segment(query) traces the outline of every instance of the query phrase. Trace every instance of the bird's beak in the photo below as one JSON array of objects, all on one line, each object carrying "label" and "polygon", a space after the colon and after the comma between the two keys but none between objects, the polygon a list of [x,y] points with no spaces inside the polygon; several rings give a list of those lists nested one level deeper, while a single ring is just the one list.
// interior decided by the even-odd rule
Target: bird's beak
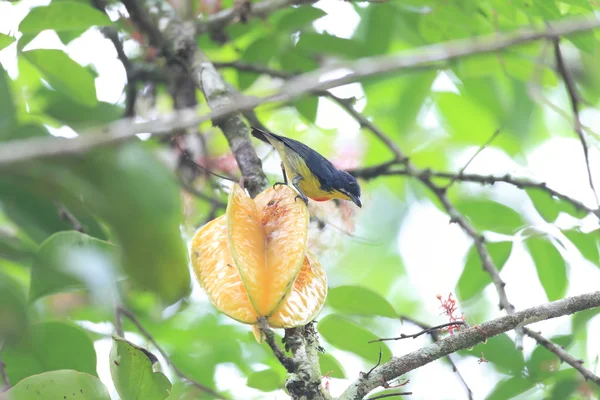
[{"label": "bird's beak", "polygon": [[353,195],[350,196],[350,197],[353,203],[357,205],[360,209],[362,206],[361,199]]}]

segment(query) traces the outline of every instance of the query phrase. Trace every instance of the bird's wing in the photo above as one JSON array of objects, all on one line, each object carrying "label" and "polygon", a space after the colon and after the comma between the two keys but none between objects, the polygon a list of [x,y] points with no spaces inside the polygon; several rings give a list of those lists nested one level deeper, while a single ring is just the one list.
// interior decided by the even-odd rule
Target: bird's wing
[{"label": "bird's wing", "polygon": [[258,139],[272,145],[277,148],[273,142],[277,141],[282,143],[292,151],[300,156],[314,175],[319,179],[323,189],[329,189],[331,185],[334,174],[337,170],[331,162],[314,150],[302,143],[298,141],[253,127],[252,128],[252,135]]},{"label": "bird's wing", "polygon": [[332,183],[332,179],[335,172],[337,170],[330,161],[314,150],[304,144],[293,139],[279,136],[278,138],[291,150],[296,153],[302,158],[304,159],[308,167],[311,171],[319,180],[323,189],[329,189]]}]

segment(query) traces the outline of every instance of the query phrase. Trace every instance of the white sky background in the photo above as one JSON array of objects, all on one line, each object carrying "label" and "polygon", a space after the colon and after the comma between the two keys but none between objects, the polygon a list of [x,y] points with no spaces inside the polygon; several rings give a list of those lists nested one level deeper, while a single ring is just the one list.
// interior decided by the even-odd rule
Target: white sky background
[{"label": "white sky background", "polygon": [[[455,224],[449,225],[447,216],[429,202],[412,202],[398,235],[398,245],[407,273],[407,280],[412,288],[417,288],[421,303],[432,316],[439,313],[436,294],[453,293],[464,264],[464,258],[471,242]],[[521,176],[530,176],[546,182],[556,190],[582,200],[593,207],[593,197],[588,188],[587,177],[579,142],[574,138],[558,138],[549,141],[527,155],[527,167],[523,168],[499,150],[485,149],[469,167],[467,172],[482,173],[510,173]],[[63,49],[75,60],[83,65],[92,63],[100,75],[96,80],[96,88],[99,100],[115,103],[123,100],[122,90],[126,80],[124,70],[111,43],[103,37],[97,29],[91,29],[67,46],[63,45],[53,31],[42,32],[27,48],[50,48]],[[536,274],[531,258],[522,248],[516,247],[501,274],[507,285],[506,289],[511,302],[519,309],[543,303],[547,300]],[[405,388],[414,393],[409,399],[466,399],[463,387],[445,364],[438,360],[410,374],[411,383]],[[349,38],[360,19],[349,3],[333,0],[322,0],[316,5],[327,11],[329,15],[315,22],[316,29]],[[597,290],[600,280],[600,269],[579,257],[568,253],[570,282],[568,296]],[[499,376],[490,364],[477,364],[476,359],[467,359],[457,363],[462,374],[473,391],[476,399],[483,399],[492,388]],[[245,379],[233,366],[221,365],[217,370],[218,389],[234,388],[234,398],[288,399],[282,391],[266,394],[245,387]],[[323,128],[335,128],[345,137],[356,137],[359,132],[358,124],[336,105],[322,98],[316,123]],[[24,0],[16,5],[0,1],[0,32],[7,34],[16,32],[19,23],[30,7],[50,3],[46,0]],[[533,226],[542,230],[551,228],[535,213],[530,202],[523,199],[524,193],[508,192],[515,194],[499,199],[517,208],[525,208]],[[96,342],[99,375],[111,390],[113,397],[118,398],[110,382],[108,355],[110,340]],[[348,377],[355,379],[366,364],[349,354],[324,345],[344,366]],[[600,352],[600,341],[591,339],[600,335],[600,317],[590,321],[587,361],[594,360]],[[546,337],[570,332],[565,318],[536,324],[533,329],[541,329]],[[396,356],[419,348],[428,343],[428,338],[390,342],[390,347]],[[13,77],[17,74],[16,63],[16,44],[0,51],[0,61]],[[490,284],[485,291],[485,297],[490,305],[490,318],[504,314],[496,308],[497,295]],[[358,83],[334,90],[340,96],[360,96],[362,92]],[[598,113],[585,109],[582,113],[583,122],[589,126],[598,126]],[[450,81],[442,75],[434,84],[434,90],[455,90]],[[333,380],[329,383],[333,395],[339,395],[350,381]],[[422,124],[435,128],[438,124],[434,110],[423,114]],[[552,113],[546,113],[549,123],[559,127],[568,127],[568,123]],[[455,167],[457,171],[470,157],[475,148],[457,157]],[[600,171],[598,150],[591,151],[593,171]],[[534,342],[525,338],[525,354],[532,351]],[[67,136],[75,135],[68,127],[53,133]],[[109,333],[112,328],[108,323],[94,328]],[[140,336],[127,334],[129,339],[142,343]],[[196,292],[198,300],[207,305],[204,295]],[[563,94],[557,94],[557,101],[567,104]],[[540,398],[541,394],[530,391],[530,398]],[[596,186],[600,188],[600,173],[596,173]],[[362,213],[368,214],[369,205],[366,201]],[[591,219],[589,229],[595,229],[595,222]],[[397,323],[394,327],[396,334],[401,325]],[[408,283],[398,283],[398,290]],[[413,328],[406,325],[404,332]],[[585,366],[593,368],[589,362]],[[569,219],[563,221],[568,225]]]}]

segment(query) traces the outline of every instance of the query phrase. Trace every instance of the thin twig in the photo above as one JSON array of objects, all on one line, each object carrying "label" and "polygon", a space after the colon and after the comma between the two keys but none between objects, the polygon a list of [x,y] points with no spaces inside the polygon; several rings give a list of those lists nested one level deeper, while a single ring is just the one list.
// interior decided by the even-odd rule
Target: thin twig
[{"label": "thin twig", "polygon": [[600,209],[600,200],[594,184],[590,166],[589,155],[589,149],[585,135],[582,129],[579,112],[579,97],[577,93],[576,85],[564,61],[560,47],[559,38],[555,38],[553,41],[557,68],[565,83],[573,112],[573,128],[579,138],[583,149],[589,183],[595,197],[598,209]]},{"label": "thin twig", "polygon": [[226,180],[232,182],[237,182],[240,180],[218,174],[203,166],[195,162],[192,157],[189,151],[181,147],[176,137],[172,137],[172,141],[183,157],[194,166],[218,178]]},{"label": "thin twig", "polygon": [[446,191],[451,187],[453,183],[457,181],[459,176],[463,174],[466,169],[473,161],[486,147],[490,145],[493,140],[500,134],[501,130],[499,127],[490,137],[485,143],[481,145],[478,149],[461,169],[450,181],[445,187]]},{"label": "thin twig", "polygon": [[149,331],[146,330],[137,319],[134,314],[120,306],[117,306],[116,311],[117,320],[120,320],[122,315],[128,319],[136,326],[139,331],[158,351],[171,367],[177,376],[189,382],[198,389],[211,395],[219,399],[227,400],[228,399],[212,389],[204,385],[189,377],[173,364],[169,356],[155,340]]},{"label": "thin twig", "polygon": [[409,338],[416,338],[424,334],[430,333],[434,331],[437,331],[443,328],[453,326],[459,326],[470,327],[467,323],[463,321],[453,321],[455,322],[450,322],[431,327],[426,328],[421,331],[414,334],[407,335],[405,334],[400,334],[400,336],[391,338],[377,338],[379,339],[369,341],[368,343],[372,343],[386,341],[392,341],[404,339]]},{"label": "thin twig", "polygon": [[411,395],[414,393],[410,392],[403,392],[399,393],[389,393],[376,396],[365,399],[366,400],[373,400],[385,398],[400,396],[407,395]]},{"label": "thin twig", "polygon": [[[468,400],[473,400],[473,393],[466,381],[460,372],[456,364],[449,354],[446,358],[453,370],[457,375],[463,386],[467,392]],[[430,326],[414,319],[410,317],[404,315],[399,318],[402,320],[417,326],[423,329],[428,329]],[[441,338],[440,331],[436,330],[428,332],[429,334],[435,342],[439,341]]]},{"label": "thin twig", "polygon": [[265,336],[265,340],[281,364],[285,367],[288,372],[293,372],[295,368],[294,364],[292,359],[285,355],[284,351],[278,345],[275,340],[275,336],[272,330],[269,328],[267,320],[264,316],[258,319],[258,326],[261,331]]},{"label": "thin twig", "polygon": [[80,222],[64,205],[57,203],[59,217],[70,224],[73,230],[83,233],[86,233],[86,229]]},{"label": "thin twig", "polygon": [[[379,352],[378,359],[377,363],[366,373],[364,375],[365,378],[368,378],[369,376],[375,368],[376,368],[381,364],[382,356],[382,347],[380,346]],[[370,341],[369,343],[371,343]]]},{"label": "thin twig", "polygon": [[[124,115],[126,117],[133,117],[135,113],[135,104],[137,96],[136,80],[134,75],[132,72],[132,64],[129,59],[124,50],[123,43],[119,38],[117,30],[111,26],[101,27],[101,32],[107,39],[111,41],[117,53],[117,57],[122,63],[126,73],[127,82],[126,89],[126,105]],[[91,2],[94,7],[100,11],[106,14],[106,2],[103,0],[92,0]]]},{"label": "thin twig", "polygon": [[567,363],[579,372],[586,380],[590,380],[600,387],[600,377],[596,375],[590,370],[583,366],[583,361],[575,358],[559,346],[553,343],[541,335],[540,333],[536,332],[529,328],[524,328],[525,334],[531,337],[548,350],[558,356],[561,361]]},{"label": "thin twig", "polygon": [[[582,202],[548,187],[546,183],[533,181],[527,178],[516,177],[509,174],[501,175],[488,175],[459,173],[428,170],[421,170],[420,174],[436,178],[456,179],[457,181],[478,183],[484,185],[488,184],[492,185],[496,183],[506,183],[514,186],[520,189],[529,188],[534,188],[545,192],[550,196],[558,198],[572,204],[575,209],[580,210],[599,215],[598,211],[587,206]],[[376,178],[380,176],[412,176],[408,170],[404,169],[391,169],[399,163],[392,161],[369,167],[347,171],[355,177],[368,180]]]},{"label": "thin twig", "polygon": [[307,4],[315,3],[315,0],[266,0],[258,3],[252,3],[250,9],[246,11],[238,7],[231,7],[220,11],[199,20],[196,24],[196,34],[198,35],[219,29],[224,29],[227,25],[237,21],[242,13],[246,22],[250,17],[265,17],[274,12],[292,5]]},{"label": "thin twig", "polygon": [[6,365],[2,359],[1,356],[1,351],[4,344],[4,340],[0,341],[0,375],[2,378],[3,385],[0,389],[0,392],[6,391],[11,388],[10,381],[6,372]]}]

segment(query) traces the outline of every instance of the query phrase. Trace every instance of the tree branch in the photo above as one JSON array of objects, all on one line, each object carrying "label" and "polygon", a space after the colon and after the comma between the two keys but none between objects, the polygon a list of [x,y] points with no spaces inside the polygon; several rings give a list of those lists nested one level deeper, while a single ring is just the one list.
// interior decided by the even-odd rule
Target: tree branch
[{"label": "tree branch", "polygon": [[559,346],[553,343],[544,337],[539,333],[528,328],[524,328],[525,334],[536,340],[541,345],[551,352],[558,356],[561,361],[570,365],[579,372],[587,380],[591,380],[600,387],[600,377],[596,375],[591,371],[583,366],[583,361],[575,358]]},{"label": "tree branch", "polygon": [[[582,210],[600,216],[598,211],[587,206],[580,201],[568,196],[548,187],[545,182],[536,182],[526,178],[516,177],[509,174],[501,175],[484,175],[468,173],[457,173],[427,170],[421,170],[421,174],[436,178],[454,179],[463,182],[472,182],[484,185],[488,184],[492,185],[496,183],[506,183],[514,186],[520,189],[529,188],[534,188],[546,192],[549,196],[556,197],[569,203],[577,210]],[[409,171],[405,169],[398,170],[390,168],[400,163],[392,161],[373,166],[347,171],[356,177],[368,180],[383,176],[411,176]]]},{"label": "tree branch", "polygon": [[388,381],[454,352],[472,347],[489,338],[516,328],[537,322],[572,314],[583,310],[600,307],[600,291],[567,298],[526,309],[513,314],[501,317],[459,332],[423,348],[400,357],[394,357],[388,362],[376,368],[368,378],[361,377],[346,390],[339,399],[344,400],[360,400],[372,390],[380,386],[382,381]]},{"label": "tree branch", "polygon": [[[504,34],[495,34],[478,38],[452,41],[445,43],[426,46],[391,56],[378,56],[321,68],[294,78],[274,94],[265,97],[255,98],[243,97],[224,104],[206,115],[197,115],[197,109],[189,109],[166,115],[160,119],[136,124],[132,119],[124,119],[111,124],[85,130],[79,137],[67,140],[51,137],[26,139],[6,142],[0,149],[0,167],[14,163],[44,157],[57,156],[84,152],[99,146],[117,143],[130,138],[139,133],[153,133],[159,135],[165,135],[176,129],[190,127],[210,119],[218,119],[237,112],[249,110],[261,104],[273,102],[288,102],[302,95],[318,90],[324,90],[357,81],[363,78],[398,71],[421,68],[435,62],[448,61],[471,55],[495,52],[511,46],[528,42],[600,28],[600,20],[587,18],[569,18],[555,23],[548,29],[527,28]],[[352,72],[344,76],[323,81],[321,75],[334,71],[348,71]],[[209,76],[215,77],[219,74],[210,72]]]},{"label": "tree branch", "polygon": [[[190,23],[178,20],[174,15],[170,17],[165,31],[161,32],[156,25],[151,22],[147,12],[136,0],[123,0],[132,18],[148,36],[153,44],[164,50],[168,45],[167,57],[172,64],[182,64],[195,86],[203,92],[209,106],[213,112],[223,109],[235,110],[237,105],[235,97],[239,97],[228,86],[202,51],[196,46],[194,26]],[[253,198],[268,186],[268,181],[262,169],[262,165],[250,141],[249,130],[238,113],[229,112],[218,117],[212,116],[213,123],[221,129],[226,137],[240,169],[245,178],[246,186]]]},{"label": "tree branch", "polygon": [[250,4],[250,8],[249,12],[237,7],[231,7],[220,11],[205,18],[197,19],[196,24],[195,32],[197,35],[223,28],[227,25],[237,21],[242,14],[246,19],[258,17],[265,17],[274,12],[292,5],[309,4],[316,2],[316,0],[266,0],[259,3]]}]

